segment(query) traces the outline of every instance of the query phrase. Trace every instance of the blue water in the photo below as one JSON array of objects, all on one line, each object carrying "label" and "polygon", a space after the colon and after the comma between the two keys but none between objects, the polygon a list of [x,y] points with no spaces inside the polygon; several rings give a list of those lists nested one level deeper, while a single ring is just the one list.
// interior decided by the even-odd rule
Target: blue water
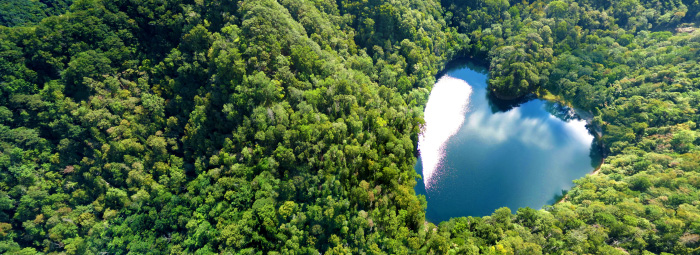
[{"label": "blue water", "polygon": [[[487,73],[483,69],[467,64],[460,64],[449,69],[443,74],[467,82],[472,89],[462,126],[442,145],[440,165],[432,172],[427,190],[424,180],[419,180],[415,188],[416,192],[425,196],[428,203],[426,218],[432,222],[445,221],[452,217],[489,215],[501,207],[509,207],[514,211],[521,207],[541,208],[545,205],[554,203],[564,190],[569,190],[573,185],[572,181],[580,178],[594,170],[601,160],[594,143],[594,138],[586,128],[586,122],[573,110],[555,103],[537,99],[514,101],[504,101],[493,98],[486,90]],[[416,171],[423,176],[422,154],[416,166]],[[429,148],[419,144],[420,153],[429,155],[420,148]],[[431,95],[429,100],[442,100],[437,96]],[[431,123],[426,123],[429,131]],[[439,114],[440,110],[432,113]]]}]

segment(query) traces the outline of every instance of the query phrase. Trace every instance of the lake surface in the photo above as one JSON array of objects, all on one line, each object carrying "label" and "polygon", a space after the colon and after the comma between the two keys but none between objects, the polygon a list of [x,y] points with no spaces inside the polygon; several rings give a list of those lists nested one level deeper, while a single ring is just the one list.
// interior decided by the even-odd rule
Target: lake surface
[{"label": "lake surface", "polygon": [[594,144],[594,136],[589,133],[586,124],[573,109],[555,103],[537,99],[513,101],[505,101],[494,98],[486,90],[487,72],[483,69],[463,62],[448,68],[433,87],[425,111],[426,124],[419,138],[418,148],[420,155],[416,170],[423,177],[415,187],[416,193],[425,195],[428,203],[426,218],[430,221],[437,223],[453,217],[489,215],[501,207],[509,207],[514,212],[521,207],[541,208],[545,205],[554,203],[564,190],[569,190],[573,185],[572,181],[580,178],[593,171],[601,163],[601,158]]}]

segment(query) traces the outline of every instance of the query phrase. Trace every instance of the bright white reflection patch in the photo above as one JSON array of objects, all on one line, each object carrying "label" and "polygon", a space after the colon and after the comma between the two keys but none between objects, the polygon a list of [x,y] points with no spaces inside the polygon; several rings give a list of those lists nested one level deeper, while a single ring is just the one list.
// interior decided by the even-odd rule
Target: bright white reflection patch
[{"label": "bright white reflection patch", "polygon": [[424,113],[425,126],[420,135],[418,145],[421,155],[424,182],[426,189],[429,189],[436,171],[441,166],[445,153],[445,145],[449,139],[459,131],[465,120],[465,114],[469,104],[469,100],[472,90],[468,83],[463,80],[451,77],[445,75],[437,81],[430,94]]},{"label": "bright white reflection patch", "polygon": [[565,126],[570,136],[576,141],[582,145],[586,145],[591,144],[594,138],[589,132],[586,126],[586,120],[572,120]]}]

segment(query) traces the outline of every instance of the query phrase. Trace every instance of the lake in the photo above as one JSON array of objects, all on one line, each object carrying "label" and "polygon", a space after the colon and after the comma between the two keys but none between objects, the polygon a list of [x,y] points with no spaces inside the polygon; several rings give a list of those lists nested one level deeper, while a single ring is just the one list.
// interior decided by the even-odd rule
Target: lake
[{"label": "lake", "polygon": [[514,101],[500,100],[487,93],[487,73],[485,69],[466,63],[452,64],[438,79],[431,92],[425,111],[426,124],[419,137],[418,149],[420,154],[415,170],[423,177],[415,187],[417,194],[424,194],[428,203],[426,216],[429,221],[436,223],[460,216],[486,216],[501,207],[509,207],[514,212],[521,207],[541,208],[545,205],[554,203],[567,190],[573,186],[573,180],[578,179],[593,171],[601,162],[601,157],[584,120],[572,109],[556,103],[533,98]]}]

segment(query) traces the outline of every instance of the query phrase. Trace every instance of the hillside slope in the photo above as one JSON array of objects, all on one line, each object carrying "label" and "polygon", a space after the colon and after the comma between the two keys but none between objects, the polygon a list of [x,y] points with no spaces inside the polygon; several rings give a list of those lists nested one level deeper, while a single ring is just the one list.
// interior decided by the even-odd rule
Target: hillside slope
[{"label": "hillside slope", "polygon": [[[33,15],[32,22],[0,30],[0,254],[93,254],[97,253],[134,254],[351,254],[661,254],[692,254],[700,251],[700,142],[698,131],[700,32],[675,33],[675,28],[694,26],[699,6],[693,1],[503,1],[405,1],[253,0],[243,1],[77,0],[65,15]],[[438,71],[450,60],[463,56],[478,57],[490,66],[490,90],[505,98],[531,94],[553,96],[593,113],[604,134],[602,138],[608,157],[600,173],[577,180],[566,201],[540,210],[499,208],[492,216],[458,218],[435,225],[425,221],[425,199],[415,196],[415,147],[427,97]]]}]

